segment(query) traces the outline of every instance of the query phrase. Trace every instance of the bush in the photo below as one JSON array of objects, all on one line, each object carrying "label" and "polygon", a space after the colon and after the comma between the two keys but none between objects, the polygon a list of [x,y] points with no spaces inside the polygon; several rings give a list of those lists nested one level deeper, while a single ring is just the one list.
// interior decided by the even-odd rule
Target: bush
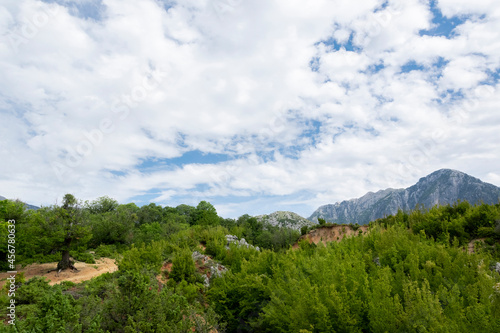
[{"label": "bush", "polygon": [[103,299],[107,296],[111,295],[116,289],[116,277],[118,273],[105,273],[101,275],[96,277],[85,283],[85,292],[84,290],[85,295],[93,295]]},{"label": "bush", "polygon": [[16,292],[16,304],[31,304],[40,302],[44,296],[51,288],[48,283],[47,279],[44,277],[34,277],[29,280],[20,287],[18,289]]},{"label": "bush", "polygon": [[206,246],[205,253],[218,259],[218,260],[222,260],[225,258],[227,251],[225,247],[226,245],[226,239],[224,238],[215,238],[207,241]]},{"label": "bush", "polygon": [[102,257],[115,258],[116,256],[117,248],[116,250],[116,245],[112,244],[113,245],[108,245],[100,244],[94,251],[96,256],[98,257]]},{"label": "bush", "polygon": [[191,303],[196,299],[199,294],[198,290],[200,289],[194,284],[189,283],[185,280],[183,280],[175,287],[176,293],[177,293],[185,297],[188,302]]},{"label": "bush", "polygon": [[308,230],[309,230],[308,226],[302,226],[301,231],[301,235],[303,235],[307,234]]},{"label": "bush", "polygon": [[360,228],[360,225],[357,223],[353,224],[348,225],[350,226],[351,230],[356,231]]},{"label": "bush", "polygon": [[194,262],[192,258],[192,254],[190,250],[186,248],[178,252],[173,261],[172,270],[168,276],[178,282],[184,280],[193,284],[196,280],[195,272],[196,270]]},{"label": "bush", "polygon": [[78,251],[70,251],[70,256],[74,259],[78,261],[83,262],[90,264],[95,264],[95,261],[93,255],[88,252],[84,251],[81,250],[83,249],[78,249]]},{"label": "bush", "polygon": [[496,241],[494,238],[486,238],[485,241],[486,244],[491,246],[495,245]]},{"label": "bush", "polygon": [[494,237],[495,235],[494,228],[492,227],[479,227],[477,231],[477,236],[481,238]]},{"label": "bush", "polygon": [[137,272],[152,272],[159,275],[163,263],[162,252],[164,245],[162,242],[153,242],[147,246],[143,244],[139,247],[132,246],[130,250],[125,252],[122,259],[118,263],[118,267],[120,271]]}]

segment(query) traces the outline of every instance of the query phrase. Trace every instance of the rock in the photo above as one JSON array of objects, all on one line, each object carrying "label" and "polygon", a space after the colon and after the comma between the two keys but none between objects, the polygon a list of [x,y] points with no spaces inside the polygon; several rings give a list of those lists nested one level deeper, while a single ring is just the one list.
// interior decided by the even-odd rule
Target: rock
[{"label": "rock", "polygon": [[211,277],[211,278],[216,277],[222,277],[222,276],[226,271],[227,273],[227,268],[224,267],[224,266],[217,263],[216,265],[210,267]]},{"label": "rock", "polygon": [[231,235],[226,235],[226,237],[227,243],[225,248],[228,249],[229,249],[229,245],[232,243],[236,244],[241,247],[252,248],[258,251],[260,251],[260,249],[259,247],[255,247],[247,242],[243,237],[240,241],[237,236]]},{"label": "rock", "polygon": [[239,242],[240,247],[241,246],[244,246],[248,248],[249,246],[249,245],[243,237]]},{"label": "rock", "polygon": [[208,256],[202,254],[195,250],[192,254],[192,259],[196,262],[202,261],[201,267],[208,268],[209,272],[202,274],[204,281],[203,283],[205,287],[209,287],[212,279],[220,277],[227,271],[226,267],[218,263],[212,259]]},{"label": "rock", "polygon": [[228,243],[228,244],[234,242],[238,241],[238,237],[233,235],[226,235],[226,239]]},{"label": "rock", "polygon": [[201,260],[199,259],[204,260],[205,260],[205,261],[209,259],[208,257],[202,254],[197,251],[195,251],[192,253],[192,257],[194,261]]},{"label": "rock", "polygon": [[493,271],[497,271],[495,272],[500,273],[500,262],[496,262],[495,264],[491,265],[490,269]]},{"label": "rock", "polygon": [[260,215],[255,218],[260,222],[268,223],[274,226],[290,228],[297,230],[299,230],[304,226],[311,226],[316,224],[295,213],[287,211],[278,211],[268,215]]}]

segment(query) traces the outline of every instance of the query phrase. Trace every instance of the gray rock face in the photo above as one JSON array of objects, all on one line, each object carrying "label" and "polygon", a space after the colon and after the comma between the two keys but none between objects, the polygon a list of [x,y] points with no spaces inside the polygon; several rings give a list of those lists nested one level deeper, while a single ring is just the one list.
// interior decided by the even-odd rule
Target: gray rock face
[{"label": "gray rock face", "polygon": [[260,222],[266,222],[274,226],[285,227],[300,230],[302,226],[306,225],[309,226],[315,224],[310,221],[295,213],[287,211],[278,211],[268,215],[260,215],[255,218]]},{"label": "gray rock face", "polygon": [[253,248],[257,250],[258,251],[260,251],[260,248],[258,246],[256,247],[246,242],[246,241],[243,237],[240,241],[239,238],[237,236],[231,235],[226,235],[226,237],[227,243],[225,248],[228,249],[230,244],[233,243],[239,246],[240,247]]},{"label": "gray rock face", "polygon": [[489,204],[499,203],[500,197],[500,188],[491,184],[485,183],[478,179],[458,171],[447,169],[442,169],[422,178],[414,185],[405,189],[388,189],[379,191],[375,193],[370,192],[359,198],[319,207],[308,219],[316,222],[319,216],[329,222],[366,224],[369,222],[388,215],[396,214],[399,208],[406,211],[413,209],[419,205],[430,208],[436,205],[452,204],[459,200],[466,201],[472,204],[483,202]]}]

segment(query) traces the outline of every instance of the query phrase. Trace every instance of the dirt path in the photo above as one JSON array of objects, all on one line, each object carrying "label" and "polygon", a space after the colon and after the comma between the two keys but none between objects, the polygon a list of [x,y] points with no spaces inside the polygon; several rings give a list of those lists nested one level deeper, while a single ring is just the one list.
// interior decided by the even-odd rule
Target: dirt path
[{"label": "dirt path", "polygon": [[[79,283],[91,279],[104,273],[116,271],[118,269],[114,259],[106,258],[97,259],[95,264],[89,264],[81,262],[76,262],[75,267],[80,271],[76,272],[69,270],[62,271],[58,274],[54,271],[50,273],[46,273],[50,270],[57,267],[57,263],[31,264],[17,271],[18,273],[23,272],[26,280],[28,280],[35,276],[43,276],[48,278],[50,286],[51,285],[57,284],[63,281],[70,281],[75,283]],[[10,275],[5,272],[0,272],[0,289],[6,283],[6,279]]]}]

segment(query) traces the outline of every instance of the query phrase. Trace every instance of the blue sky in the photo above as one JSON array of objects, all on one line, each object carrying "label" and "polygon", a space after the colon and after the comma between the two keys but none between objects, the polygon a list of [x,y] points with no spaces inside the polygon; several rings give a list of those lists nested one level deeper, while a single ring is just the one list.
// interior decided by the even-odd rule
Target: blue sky
[{"label": "blue sky", "polygon": [[107,194],[121,202],[151,203],[172,206],[210,201],[224,218],[262,214],[288,209],[307,217],[319,206],[361,196],[369,191],[410,186],[427,174],[444,167],[459,170],[500,186],[498,143],[500,139],[500,4],[493,0],[419,0],[397,1],[373,0],[310,0],[305,9],[303,2],[278,0],[214,0],[208,1],[132,0],[4,0],[0,5],[0,74],[0,195],[21,199],[35,205],[51,205],[68,193],[88,201]]}]

